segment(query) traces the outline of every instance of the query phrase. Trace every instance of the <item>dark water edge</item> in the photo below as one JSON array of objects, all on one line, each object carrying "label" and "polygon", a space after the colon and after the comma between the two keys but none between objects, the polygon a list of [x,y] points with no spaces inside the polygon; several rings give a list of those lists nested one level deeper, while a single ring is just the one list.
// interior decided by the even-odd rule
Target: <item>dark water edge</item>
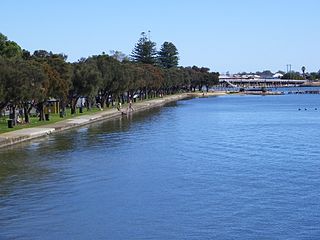
[{"label": "dark water edge", "polygon": [[215,239],[320,239],[320,178],[319,159],[320,95],[285,95],[280,96],[230,96],[182,101],[125,118],[99,123],[9,148],[0,150],[0,239]]}]

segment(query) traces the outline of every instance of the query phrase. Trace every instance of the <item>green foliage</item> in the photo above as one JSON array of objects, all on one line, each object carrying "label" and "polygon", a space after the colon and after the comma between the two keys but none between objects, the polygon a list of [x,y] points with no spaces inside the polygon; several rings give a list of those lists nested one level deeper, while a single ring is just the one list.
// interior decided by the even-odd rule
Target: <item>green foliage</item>
[{"label": "green foliage", "polygon": [[283,75],[282,79],[290,79],[299,80],[303,80],[304,78],[305,77],[301,76],[299,72],[295,72],[291,71],[293,72],[289,72]]},{"label": "green foliage", "polygon": [[[72,65],[66,62],[67,56],[62,54],[55,54],[51,52],[48,52],[44,50],[36,50],[33,55],[28,58],[32,59],[42,64],[46,73],[49,78],[49,83],[47,87],[48,97],[52,97],[65,101],[67,98],[69,90],[72,84],[71,80],[72,70]],[[27,55],[26,53],[23,55]]]},{"label": "green foliage", "polygon": [[176,47],[173,43],[169,42],[164,42],[158,54],[158,62],[160,66],[164,68],[168,68],[177,67],[179,58],[178,55],[178,51]]},{"label": "green foliage", "polygon": [[77,101],[80,97],[85,97],[90,106],[96,100],[103,105],[115,101],[127,101],[134,96],[144,99],[165,94],[170,94],[186,90],[212,86],[217,83],[219,74],[210,72],[208,68],[202,67],[178,67],[178,52],[173,43],[165,42],[159,52],[158,61],[159,65],[156,64],[156,53],[155,44],[143,33],[132,54],[133,62],[129,61],[123,53],[116,51],[111,52],[111,56],[104,54],[85,58],[73,64],[66,62],[67,56],[63,54],[58,54],[42,50],[37,50],[32,54],[26,50],[22,50],[16,43],[9,41],[4,35],[0,34],[0,110],[9,105],[13,108],[23,107],[27,116],[32,106],[37,108],[40,114],[40,119],[43,118],[44,107],[47,100],[53,98],[60,100],[60,106],[64,109],[66,105],[70,104],[74,114]]},{"label": "green foliage", "polygon": [[100,86],[101,78],[101,76],[97,67],[94,63],[87,60],[87,59],[83,59],[77,63],[73,64],[73,72],[72,81],[71,96],[76,98],[80,97],[84,97],[93,98],[97,93]]},{"label": "green foliage", "polygon": [[12,41],[9,41],[6,36],[1,33],[0,34],[0,56],[2,56],[6,58],[10,58],[21,57],[22,55],[22,50],[20,46],[16,43]]},{"label": "green foliage", "polygon": [[133,60],[134,61],[138,63],[151,64],[155,64],[156,62],[156,53],[157,55],[156,47],[156,43],[151,41],[149,38],[148,39],[146,35],[144,32],[140,35],[142,35],[138,42],[135,46],[132,52],[131,57]]},{"label": "green foliage", "polygon": [[115,51],[114,50],[110,51],[111,58],[112,57],[118,61],[121,62],[125,61],[129,61],[129,59],[127,55],[120,51]]},{"label": "green foliage", "polygon": [[1,97],[0,110],[7,106],[9,104],[13,109],[18,106],[25,106],[29,101],[35,103],[44,101],[47,97],[47,87],[46,87],[49,83],[48,77],[45,73],[43,66],[39,63],[35,61],[28,61],[21,59],[6,59],[2,58],[0,62],[0,84],[3,89]]}]

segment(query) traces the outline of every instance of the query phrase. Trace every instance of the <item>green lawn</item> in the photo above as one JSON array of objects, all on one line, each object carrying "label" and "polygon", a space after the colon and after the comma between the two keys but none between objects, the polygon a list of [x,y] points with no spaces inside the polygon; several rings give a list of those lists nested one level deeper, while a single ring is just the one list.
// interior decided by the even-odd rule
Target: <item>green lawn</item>
[{"label": "green lawn", "polygon": [[71,110],[67,108],[66,115],[64,118],[60,118],[59,114],[50,114],[49,121],[39,121],[39,117],[30,117],[30,123],[28,124],[18,124],[16,125],[12,128],[8,128],[8,122],[7,124],[8,117],[1,117],[0,120],[0,134],[3,133],[17,130],[25,128],[37,127],[49,124],[58,122],[64,120],[73,118],[79,116],[84,115],[88,115],[100,112],[100,109],[96,108],[93,108],[88,111],[84,107],[83,112],[84,113],[79,113],[79,110],[77,110],[77,114],[71,115]]},{"label": "green lawn", "polygon": [[[8,122],[7,124],[8,117],[0,117],[0,134],[21,129],[41,126],[58,122],[64,120],[73,118],[79,116],[84,115],[88,115],[96,113],[101,111],[101,110],[95,107],[94,107],[88,111],[85,107],[83,110],[83,113],[79,113],[79,109],[77,109],[77,113],[73,115],[71,115],[71,110],[69,109],[66,110],[66,115],[64,118],[60,118],[59,114],[50,114],[49,121],[39,121],[39,117],[30,117],[30,123],[26,124],[20,124],[16,125],[12,128],[8,128]],[[156,98],[151,98],[143,100],[142,101],[149,101],[160,98],[158,97]],[[126,103],[122,105],[123,110],[124,109],[129,105]],[[104,111],[107,111],[108,109],[112,109],[111,107],[109,108],[104,108]],[[137,100],[137,103],[141,101]],[[134,101],[133,105],[133,107],[135,103]]]}]

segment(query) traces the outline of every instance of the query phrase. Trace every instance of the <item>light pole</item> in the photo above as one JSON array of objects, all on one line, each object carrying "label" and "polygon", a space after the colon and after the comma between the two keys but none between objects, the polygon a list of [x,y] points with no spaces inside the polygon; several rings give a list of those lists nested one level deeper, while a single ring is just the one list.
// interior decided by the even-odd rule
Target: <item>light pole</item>
[{"label": "light pole", "polygon": [[290,64],[288,64],[286,65],[287,69],[287,73],[289,73],[289,78],[293,77],[292,76],[291,73],[291,69],[292,65]]}]

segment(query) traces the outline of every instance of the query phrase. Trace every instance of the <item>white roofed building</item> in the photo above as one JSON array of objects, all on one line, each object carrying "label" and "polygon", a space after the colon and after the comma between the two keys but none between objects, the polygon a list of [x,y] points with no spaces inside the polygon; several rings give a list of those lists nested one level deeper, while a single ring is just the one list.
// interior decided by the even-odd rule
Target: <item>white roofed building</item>
[{"label": "white roofed building", "polygon": [[279,73],[275,73],[273,76],[273,78],[279,78],[279,79],[283,77],[283,74]]}]

